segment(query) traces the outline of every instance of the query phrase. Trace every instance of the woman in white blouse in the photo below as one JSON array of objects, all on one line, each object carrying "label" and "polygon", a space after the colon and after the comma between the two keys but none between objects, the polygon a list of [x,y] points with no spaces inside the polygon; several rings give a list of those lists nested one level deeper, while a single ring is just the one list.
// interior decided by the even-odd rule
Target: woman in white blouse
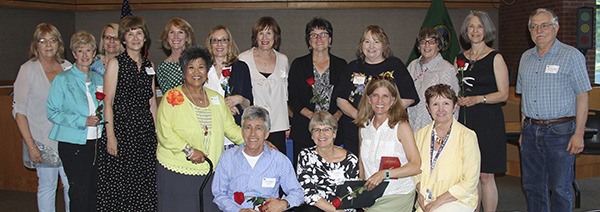
[{"label": "woman in white blouse", "polygon": [[247,64],[249,68],[252,84],[252,92],[254,99],[254,105],[262,107],[268,110],[271,117],[271,127],[270,134],[267,140],[274,144],[281,152],[286,153],[286,147],[285,143],[286,137],[285,133],[289,128],[288,110],[287,105],[288,95],[287,91],[288,81],[289,65],[287,56],[277,51],[281,41],[281,31],[276,21],[271,17],[261,17],[256,23],[252,30],[252,48],[243,52],[239,55],[239,59]]}]

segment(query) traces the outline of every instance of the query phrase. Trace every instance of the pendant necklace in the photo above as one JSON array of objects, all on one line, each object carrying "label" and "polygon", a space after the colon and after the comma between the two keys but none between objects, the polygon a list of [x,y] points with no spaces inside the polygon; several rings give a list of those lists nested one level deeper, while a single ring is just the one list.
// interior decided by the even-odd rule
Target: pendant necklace
[{"label": "pendant necklace", "polygon": [[[194,103],[195,105],[196,101],[193,96],[193,95],[187,87],[187,85],[184,85],[185,90],[189,93],[189,96],[193,103]],[[198,100],[200,104],[200,105],[198,105],[199,107],[202,103],[203,104],[202,98],[201,96],[199,100]]]}]

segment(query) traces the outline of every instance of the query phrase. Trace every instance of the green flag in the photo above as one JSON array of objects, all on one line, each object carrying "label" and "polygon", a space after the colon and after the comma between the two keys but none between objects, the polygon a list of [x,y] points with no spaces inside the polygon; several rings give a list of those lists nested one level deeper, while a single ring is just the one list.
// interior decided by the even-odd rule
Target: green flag
[{"label": "green flag", "polygon": [[[440,51],[443,58],[451,63],[453,63],[456,56],[460,50],[458,39],[454,28],[451,20],[449,16],[443,0],[432,0],[432,4],[428,10],[426,17],[420,29],[422,29],[426,27],[430,27],[436,29],[440,33],[442,42],[444,42],[443,48]],[[408,65],[412,60],[417,59],[420,55],[418,48],[418,44],[416,41],[413,49],[407,61]]]}]

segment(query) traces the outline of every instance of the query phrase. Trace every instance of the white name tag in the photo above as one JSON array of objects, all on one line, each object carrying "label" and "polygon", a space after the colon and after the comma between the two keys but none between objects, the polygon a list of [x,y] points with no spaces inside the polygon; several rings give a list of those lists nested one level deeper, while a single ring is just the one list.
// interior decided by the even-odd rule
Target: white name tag
[{"label": "white name tag", "polygon": [[146,71],[148,75],[155,75],[156,74],[153,68],[151,67],[146,67],[145,70]]},{"label": "white name tag", "polygon": [[220,105],[219,97],[218,96],[214,96],[210,98],[211,102],[211,104],[216,105]]},{"label": "white name tag", "polygon": [[274,188],[276,183],[276,179],[274,178],[265,178],[267,177],[263,178],[262,183],[262,187],[265,188]]},{"label": "white name tag", "polygon": [[103,86],[96,86],[96,92],[101,92],[102,94],[103,90]]},{"label": "white name tag", "polygon": [[550,73],[554,74],[558,73],[559,69],[559,66],[557,65],[547,65],[545,71],[545,73]]},{"label": "white name tag", "polygon": [[355,76],[353,79],[353,84],[364,84],[366,79],[366,77],[364,76]]}]

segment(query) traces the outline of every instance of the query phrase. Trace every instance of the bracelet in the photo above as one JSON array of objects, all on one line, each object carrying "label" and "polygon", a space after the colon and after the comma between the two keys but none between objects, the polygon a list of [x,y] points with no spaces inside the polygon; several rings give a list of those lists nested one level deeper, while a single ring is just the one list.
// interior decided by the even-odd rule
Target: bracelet
[{"label": "bracelet", "polygon": [[485,104],[487,101],[487,99],[485,95],[483,95],[483,103]]},{"label": "bracelet", "polygon": [[194,154],[194,150],[191,146],[187,145],[186,145],[184,149],[182,150],[186,155],[186,159],[189,160],[190,160],[191,156]]},{"label": "bracelet", "polygon": [[386,176],[385,180],[389,180],[390,178],[390,170],[388,169],[384,170],[386,171]]}]

